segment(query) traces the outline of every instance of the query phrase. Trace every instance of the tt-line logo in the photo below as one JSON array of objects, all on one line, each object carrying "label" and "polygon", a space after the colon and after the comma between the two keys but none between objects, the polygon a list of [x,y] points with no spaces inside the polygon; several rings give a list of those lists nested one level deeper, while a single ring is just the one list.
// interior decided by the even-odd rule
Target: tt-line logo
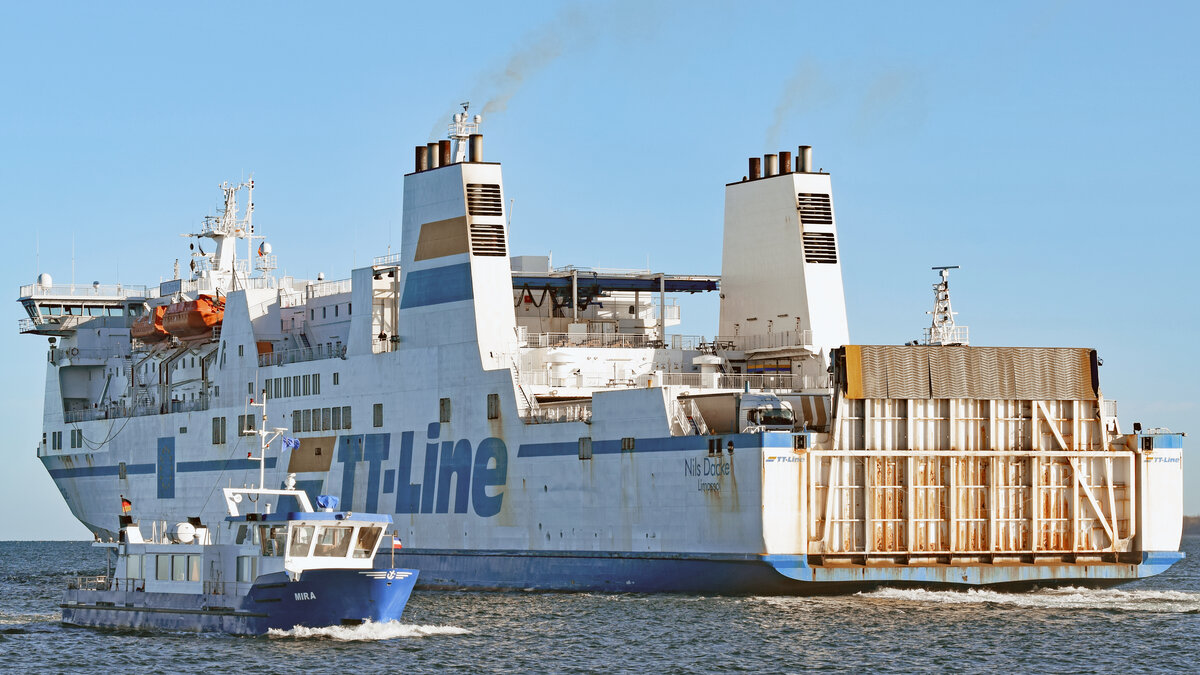
[{"label": "tt-line logo", "polygon": [[477,516],[487,518],[500,513],[507,476],[508,449],[501,439],[492,437],[484,439],[475,446],[468,440],[439,440],[441,424],[429,424],[420,472],[414,476],[414,431],[401,432],[399,452],[392,453],[390,433],[340,436],[338,440],[337,460],[343,464],[342,497],[348,508],[354,503],[355,481],[359,463],[365,463],[368,474],[363,509],[369,512],[378,512],[381,499],[394,498],[394,513],[450,513],[466,513],[470,507]]}]

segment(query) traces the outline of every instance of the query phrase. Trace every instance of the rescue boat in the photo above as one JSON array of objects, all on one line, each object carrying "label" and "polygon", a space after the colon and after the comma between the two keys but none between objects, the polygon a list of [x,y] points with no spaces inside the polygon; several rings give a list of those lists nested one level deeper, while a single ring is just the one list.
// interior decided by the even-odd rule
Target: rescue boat
[{"label": "rescue boat", "polygon": [[163,321],[167,306],[161,305],[153,308],[151,312],[140,317],[132,324],[130,332],[132,337],[146,343],[152,343],[161,341],[170,336],[163,326]]},{"label": "rescue boat", "polygon": [[200,295],[196,300],[173,303],[168,306],[162,319],[162,327],[172,335],[182,339],[194,338],[210,334],[212,329],[222,323],[224,311],[224,302],[209,295]]}]

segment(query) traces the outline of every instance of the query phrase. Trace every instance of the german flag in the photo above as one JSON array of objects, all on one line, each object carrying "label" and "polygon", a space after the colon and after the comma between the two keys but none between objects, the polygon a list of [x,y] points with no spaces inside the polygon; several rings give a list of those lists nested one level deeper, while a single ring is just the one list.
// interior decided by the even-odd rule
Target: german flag
[{"label": "german flag", "polygon": [[127,515],[131,513],[132,507],[132,502],[126,498],[122,494],[121,499],[121,503],[122,513]]}]

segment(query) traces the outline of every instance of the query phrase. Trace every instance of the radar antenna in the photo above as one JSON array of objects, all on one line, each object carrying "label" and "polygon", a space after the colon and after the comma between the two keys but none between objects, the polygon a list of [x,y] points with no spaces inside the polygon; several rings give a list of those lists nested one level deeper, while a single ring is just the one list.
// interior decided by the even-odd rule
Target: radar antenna
[{"label": "radar antenna", "polygon": [[469,101],[460,102],[464,112],[456,113],[452,116],[452,120],[448,127],[448,138],[454,141],[454,163],[466,162],[467,149],[470,135],[478,132],[482,117],[478,114],[468,118]]},{"label": "radar antenna", "polygon": [[956,266],[935,266],[930,269],[940,272],[940,282],[933,284],[935,300],[934,310],[926,313],[932,315],[931,326],[925,330],[923,345],[969,345],[968,327],[956,325],[954,318],[957,313],[952,310],[948,283],[949,271],[953,269],[960,269]]}]

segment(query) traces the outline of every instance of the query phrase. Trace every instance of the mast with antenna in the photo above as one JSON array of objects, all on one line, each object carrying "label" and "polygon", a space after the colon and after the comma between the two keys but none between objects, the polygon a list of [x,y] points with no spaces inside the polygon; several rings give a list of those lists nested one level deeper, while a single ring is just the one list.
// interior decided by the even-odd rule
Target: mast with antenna
[{"label": "mast with antenna", "polygon": [[927,345],[969,345],[968,327],[956,325],[954,318],[957,313],[952,310],[948,281],[949,271],[953,269],[960,269],[958,265],[952,266],[935,266],[930,269],[940,272],[940,282],[933,284],[935,300],[934,309],[926,313],[932,316],[931,326],[925,330],[923,343]]}]

